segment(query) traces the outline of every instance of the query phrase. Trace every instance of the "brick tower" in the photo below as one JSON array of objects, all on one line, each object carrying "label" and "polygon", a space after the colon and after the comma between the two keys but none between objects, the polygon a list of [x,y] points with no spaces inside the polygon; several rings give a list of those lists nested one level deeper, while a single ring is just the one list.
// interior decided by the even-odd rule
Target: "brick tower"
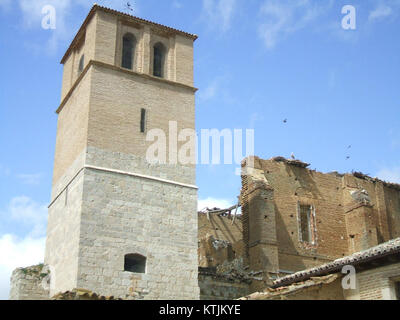
[{"label": "brick tower", "polygon": [[153,142],[145,141],[150,129],[162,129],[169,141],[169,121],[176,121],[178,130],[195,128],[195,89],[193,85],[193,44],[197,36],[144,20],[100,6],[94,5],[61,61],[64,66],[61,103],[57,111],[58,122],[51,204],[49,210],[45,263],[50,266],[52,273],[50,295],[75,288],[84,288],[100,294],[126,298],[163,299],[199,299],[197,277],[198,269],[197,246],[197,189],[195,185],[195,165],[165,164],[150,164],[146,159],[146,151]]}]

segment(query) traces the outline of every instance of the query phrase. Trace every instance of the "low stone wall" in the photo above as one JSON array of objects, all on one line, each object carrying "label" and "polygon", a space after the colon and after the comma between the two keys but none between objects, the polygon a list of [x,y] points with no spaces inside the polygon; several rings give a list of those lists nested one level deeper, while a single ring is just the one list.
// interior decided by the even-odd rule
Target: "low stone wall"
[{"label": "low stone wall", "polygon": [[24,268],[19,268],[13,271],[11,278],[10,300],[49,300],[49,284],[50,274],[47,267],[42,265],[35,266]]},{"label": "low stone wall", "polygon": [[65,293],[60,293],[53,296],[51,300],[82,300],[86,301],[86,300],[90,301],[101,300],[121,300],[123,299],[119,299],[112,297],[114,296],[100,296],[97,294],[89,290],[83,289],[73,289],[75,290],[64,292]]},{"label": "low stone wall", "polygon": [[202,268],[198,276],[200,291],[200,300],[233,300],[245,296],[249,294],[250,286],[250,282],[241,279],[237,279],[231,278],[227,276],[219,275],[215,273],[214,268]]}]

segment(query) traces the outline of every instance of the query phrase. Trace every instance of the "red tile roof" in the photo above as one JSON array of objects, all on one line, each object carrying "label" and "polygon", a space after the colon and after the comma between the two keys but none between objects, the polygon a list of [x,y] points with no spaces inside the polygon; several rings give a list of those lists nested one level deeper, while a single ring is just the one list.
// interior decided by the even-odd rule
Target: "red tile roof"
[{"label": "red tile roof", "polygon": [[316,267],[304,270],[278,279],[274,281],[272,288],[275,288],[289,285],[293,283],[306,280],[312,277],[323,276],[335,272],[339,272],[344,265],[351,265],[355,266],[364,263],[393,254],[400,254],[400,238],[397,238],[366,250],[358,252],[353,254]]}]

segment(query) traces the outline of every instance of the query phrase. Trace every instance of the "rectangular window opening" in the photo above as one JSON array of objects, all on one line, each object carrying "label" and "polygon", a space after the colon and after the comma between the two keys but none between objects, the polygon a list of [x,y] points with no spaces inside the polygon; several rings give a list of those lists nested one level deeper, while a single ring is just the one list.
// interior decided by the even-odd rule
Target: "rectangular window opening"
[{"label": "rectangular window opening", "polygon": [[142,107],[141,112],[140,128],[140,132],[143,133],[146,131],[146,109],[143,109]]},{"label": "rectangular window opening", "polygon": [[139,254],[127,254],[126,256],[125,254],[124,271],[125,271],[137,273],[146,273],[146,257],[143,256]]},{"label": "rectangular window opening", "polygon": [[300,208],[300,231],[301,241],[309,243],[313,243],[312,234],[312,219],[313,207],[309,205],[300,205],[299,210]]}]

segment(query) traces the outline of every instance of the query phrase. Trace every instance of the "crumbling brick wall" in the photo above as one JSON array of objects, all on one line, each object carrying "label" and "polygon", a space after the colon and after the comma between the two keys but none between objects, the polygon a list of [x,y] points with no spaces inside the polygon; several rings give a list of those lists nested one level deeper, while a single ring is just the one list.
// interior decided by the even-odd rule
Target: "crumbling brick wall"
[{"label": "crumbling brick wall", "polygon": [[199,225],[198,229],[199,247],[198,251],[199,257],[199,273],[198,278],[200,290],[200,300],[226,300],[239,298],[250,293],[250,286],[254,278],[253,274],[249,272],[248,267],[243,264],[244,260],[244,251],[242,220],[242,216],[224,215],[199,213],[198,217]]},{"label": "crumbling brick wall", "polygon": [[242,190],[240,200],[242,205],[243,221],[243,239],[245,246],[245,253],[244,257],[246,262],[249,266],[250,270],[261,273],[260,279],[252,282],[251,289],[253,291],[259,290],[271,284],[272,278],[278,274],[279,265],[278,260],[278,250],[274,195],[274,191],[265,177],[263,171],[256,167],[248,164],[255,162],[245,160],[242,164],[243,169],[242,176]]},{"label": "crumbling brick wall", "polygon": [[203,213],[198,213],[198,232],[199,250],[198,248],[199,264],[200,267],[215,267],[223,263],[243,256],[244,249],[242,235],[242,224],[241,217],[225,216],[214,214],[207,215]]},{"label": "crumbling brick wall", "polygon": [[[250,261],[258,259],[252,255],[251,244],[251,238],[253,234],[251,220],[275,216],[275,220],[260,226],[262,227],[260,237],[265,237],[267,233],[273,237],[274,228],[275,224],[279,272],[293,272],[316,266],[357,251],[365,249],[400,236],[400,186],[384,182],[358,173],[348,174],[340,174],[335,172],[327,174],[307,169],[308,164],[295,160],[290,160],[279,157],[268,160],[263,160],[255,156],[252,162],[244,160],[243,165],[241,198],[243,217],[243,239],[246,252]],[[254,203],[264,196],[253,197],[250,193],[253,183],[264,179],[273,193],[273,207],[262,207]],[[303,241],[301,236],[300,209],[301,205],[310,207],[312,212],[311,223],[312,232],[310,241]],[[266,203],[271,201],[270,196],[264,195]],[[274,260],[274,252],[270,251],[270,258]],[[253,255],[261,254],[254,251]],[[247,163],[253,163],[250,168]]]}]

